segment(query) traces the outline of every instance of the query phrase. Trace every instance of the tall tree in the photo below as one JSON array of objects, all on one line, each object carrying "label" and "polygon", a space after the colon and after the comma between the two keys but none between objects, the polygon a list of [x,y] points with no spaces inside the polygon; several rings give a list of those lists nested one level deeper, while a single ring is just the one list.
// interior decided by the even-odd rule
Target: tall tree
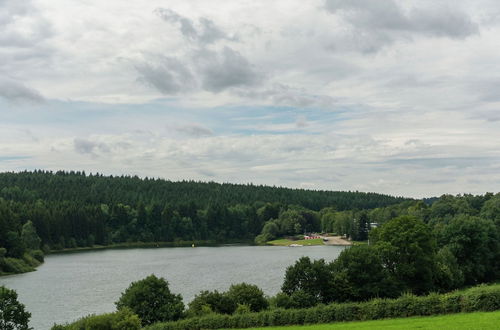
[{"label": "tall tree", "polygon": [[34,250],[38,250],[40,247],[41,240],[36,231],[36,229],[32,222],[33,221],[28,221],[22,226],[21,238],[23,242],[27,249]]}]

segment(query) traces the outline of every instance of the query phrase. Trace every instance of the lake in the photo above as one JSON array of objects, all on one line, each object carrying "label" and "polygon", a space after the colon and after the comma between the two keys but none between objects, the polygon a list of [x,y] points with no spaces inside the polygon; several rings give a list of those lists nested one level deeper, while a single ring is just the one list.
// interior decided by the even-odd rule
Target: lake
[{"label": "lake", "polygon": [[302,256],[308,256],[314,259],[323,258],[328,261],[334,260],[345,247],[335,246],[285,247],[269,246],[223,246],[217,247],[135,249],[105,250],[66,254],[57,254],[47,256],[43,265],[34,272],[4,277],[0,277],[0,284],[17,291],[20,300],[32,315],[30,325],[36,330],[48,330],[53,324],[73,321],[83,316],[93,313],[97,314],[115,311],[114,303],[131,282],[142,279],[151,274],[167,279],[172,292],[181,294],[186,305],[200,290],[227,290],[231,284],[245,282],[258,285],[268,295],[273,295],[279,292],[286,268]]}]

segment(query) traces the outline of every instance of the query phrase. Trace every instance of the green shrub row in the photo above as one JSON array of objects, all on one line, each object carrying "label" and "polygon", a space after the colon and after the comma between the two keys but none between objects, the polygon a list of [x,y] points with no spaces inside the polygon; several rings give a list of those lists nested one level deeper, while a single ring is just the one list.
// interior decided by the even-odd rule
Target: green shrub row
[{"label": "green shrub row", "polygon": [[138,316],[126,308],[116,312],[99,315],[91,315],[80,319],[70,324],[62,325],[54,325],[51,330],[137,330],[141,329],[141,322]]},{"label": "green shrub row", "polygon": [[396,299],[375,299],[365,302],[322,305],[305,309],[276,309],[253,313],[230,315],[213,314],[205,316],[186,319],[174,322],[159,323],[148,326],[146,330],[185,330],[258,327],[326,323],[362,320],[371,320],[387,318],[393,318],[479,311],[492,311],[500,309],[500,284],[488,286],[483,285],[461,291],[444,294],[435,293],[425,296],[417,296],[410,294],[405,294]]}]

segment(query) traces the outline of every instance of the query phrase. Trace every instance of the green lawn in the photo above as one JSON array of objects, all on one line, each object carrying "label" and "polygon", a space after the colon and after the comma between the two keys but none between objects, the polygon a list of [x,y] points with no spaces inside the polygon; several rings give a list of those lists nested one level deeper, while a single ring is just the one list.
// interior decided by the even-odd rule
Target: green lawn
[{"label": "green lawn", "polygon": [[385,329],[437,329],[441,330],[462,329],[500,329],[500,311],[495,312],[488,312],[466,313],[426,317],[417,317],[371,321],[355,322],[344,322],[328,324],[304,326],[295,326],[273,327],[258,328],[246,329],[249,330],[255,329],[270,330],[316,330],[365,329],[370,330]]},{"label": "green lawn", "polygon": [[266,244],[272,245],[283,246],[287,246],[291,244],[296,244],[306,246],[312,245],[310,246],[317,245],[324,245],[323,241],[320,237],[319,239],[298,240],[295,241],[286,239],[280,239],[266,242],[268,243]]}]

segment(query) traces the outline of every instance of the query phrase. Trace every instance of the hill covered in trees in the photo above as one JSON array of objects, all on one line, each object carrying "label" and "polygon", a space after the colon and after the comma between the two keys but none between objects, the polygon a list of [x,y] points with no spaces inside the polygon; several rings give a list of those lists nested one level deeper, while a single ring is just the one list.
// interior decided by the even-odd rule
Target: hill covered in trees
[{"label": "hill covered in trees", "polygon": [[[252,241],[262,230],[266,222],[279,218],[285,211],[289,221],[281,221],[287,226],[292,226],[293,232],[314,231],[321,230],[320,210],[327,208],[338,211],[379,208],[403,202],[408,199],[372,193],[320,191],[251,185],[208,183],[190,181],[174,182],[160,179],[119,176],[87,175],[83,172],[57,172],[35,171],[16,173],[0,173],[0,249],[0,258],[22,258],[31,260],[35,257],[41,258],[39,251],[27,257],[26,252],[42,249],[46,251],[57,249],[136,242],[214,241],[223,242],[238,240]],[[9,262],[9,266],[0,267],[0,272],[18,272]]]}]

